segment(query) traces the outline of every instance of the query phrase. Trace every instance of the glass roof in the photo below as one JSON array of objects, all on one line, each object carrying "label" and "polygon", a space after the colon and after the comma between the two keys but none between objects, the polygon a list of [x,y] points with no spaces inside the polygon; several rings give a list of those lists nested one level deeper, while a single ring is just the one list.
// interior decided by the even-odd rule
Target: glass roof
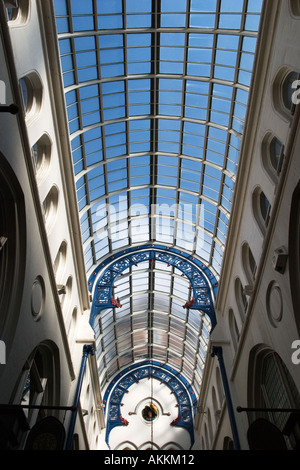
[{"label": "glass roof", "polygon": [[[153,241],[180,249],[202,261],[218,280],[221,270],[246,112],[262,4],[261,0],[64,0],[54,0],[63,80],[86,267],[87,278],[104,258],[125,248]],[[197,360],[201,364],[200,342],[206,344],[208,327],[205,322],[200,329],[201,312],[184,310],[182,306],[190,296],[187,283],[176,271],[156,262],[154,267],[145,262],[137,268],[131,267],[126,274],[116,282],[117,295],[122,301],[122,308],[102,312],[99,327],[99,342],[101,346],[100,376],[104,383],[126,363],[146,358],[145,343],[153,344],[153,359],[159,357],[175,366],[200,390],[202,363],[197,373]],[[150,333],[149,314],[154,318]]]}]

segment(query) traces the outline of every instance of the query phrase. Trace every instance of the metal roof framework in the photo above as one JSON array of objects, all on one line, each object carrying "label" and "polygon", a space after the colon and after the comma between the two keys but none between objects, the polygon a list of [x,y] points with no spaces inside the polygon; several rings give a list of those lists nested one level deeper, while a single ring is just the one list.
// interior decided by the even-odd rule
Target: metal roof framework
[{"label": "metal roof framework", "polygon": [[[181,251],[203,263],[218,281],[220,275],[245,119],[262,4],[262,0],[211,0],[109,0],[54,0],[55,12],[75,178],[87,277],[91,276],[103,261],[121,251],[152,243]],[[176,267],[155,260],[131,266],[115,280],[115,291],[123,308],[109,308],[101,312],[96,328],[100,382],[104,388],[113,376],[129,364],[142,360],[156,360],[173,366],[188,379],[198,394],[201,380],[211,325],[208,317],[200,310],[185,310],[181,306],[191,299],[190,284]],[[153,357],[148,357],[150,343]]]}]

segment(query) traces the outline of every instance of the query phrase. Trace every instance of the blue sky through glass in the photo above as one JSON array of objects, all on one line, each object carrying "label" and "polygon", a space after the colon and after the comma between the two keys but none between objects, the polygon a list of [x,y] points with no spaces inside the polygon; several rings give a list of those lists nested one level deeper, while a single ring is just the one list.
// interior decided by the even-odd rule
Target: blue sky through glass
[{"label": "blue sky through glass", "polygon": [[[262,0],[190,0],[138,0],[54,0],[62,72],[78,202],[87,275],[91,273],[103,258],[114,251],[148,242],[158,242],[184,250],[203,261],[217,278],[220,274],[234,191],[235,180],[245,121],[262,4]],[[148,288],[152,277],[147,266],[139,272],[139,278],[145,279],[141,302],[154,308],[157,302],[168,305],[162,311],[183,317],[182,299],[190,295],[187,286],[179,288],[180,274],[171,271],[172,282],[163,295],[150,302]],[[158,356],[185,370],[186,374],[199,389],[203,364],[197,351],[193,371],[181,357],[182,344],[171,335],[169,346],[157,352]],[[133,303],[139,304],[135,295],[130,300],[125,292],[132,292],[137,279],[131,271],[121,283],[124,305],[120,313],[107,313],[107,318],[118,315],[114,320],[127,329],[127,308],[132,311]],[[124,356],[108,360],[111,375],[122,365],[146,354],[142,346],[134,347],[135,353],[126,349]],[[163,266],[153,278],[153,285],[161,286],[162,279],[170,279],[170,275]],[[146,321],[146,313],[140,313],[142,321]],[[160,313],[159,323],[167,319]],[[175,325],[167,322],[172,331]],[[159,349],[154,340],[153,347]]]}]

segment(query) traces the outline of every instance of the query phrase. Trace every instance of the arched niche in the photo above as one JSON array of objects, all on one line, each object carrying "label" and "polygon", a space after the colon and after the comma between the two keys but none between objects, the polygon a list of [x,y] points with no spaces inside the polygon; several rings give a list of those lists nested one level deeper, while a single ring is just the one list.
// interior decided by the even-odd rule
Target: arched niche
[{"label": "arched niche", "polygon": [[50,232],[53,227],[55,223],[58,210],[59,200],[59,191],[56,185],[53,185],[46,196],[44,200],[42,205],[44,213],[45,223],[47,232],[50,233]]},{"label": "arched niche", "polygon": [[275,186],[278,182],[279,175],[281,170],[284,156],[284,146],[280,140],[271,132],[268,132],[263,139],[262,144],[262,162],[263,166]]},{"label": "arched niche", "polygon": [[12,4],[13,3],[5,2],[7,5],[6,10],[7,18],[9,22],[9,25],[14,27],[17,26],[24,26],[28,21],[30,17],[30,0],[18,0],[17,5],[19,6],[11,6]]},{"label": "arched niche", "polygon": [[240,279],[236,277],[235,284],[235,296],[238,309],[240,316],[241,322],[244,323],[247,309],[248,305],[248,301],[246,296],[244,292],[244,288],[242,283]]},{"label": "arched niche", "polygon": [[250,247],[248,243],[244,242],[242,246],[242,259],[243,267],[249,286],[253,286],[254,281],[257,268],[257,265],[254,256]]},{"label": "arched niche", "polygon": [[298,332],[298,336],[300,336],[300,318],[299,314],[300,304],[300,180],[294,191],[291,204],[289,228],[289,252],[294,254],[289,257],[290,285],[291,294],[294,312],[294,317]]},{"label": "arched niche", "polygon": [[295,106],[299,101],[299,94],[298,90],[299,86],[299,72],[288,67],[284,66],[277,73],[274,80],[273,85],[273,99],[274,107],[283,118],[288,121],[291,120],[292,116],[294,112]]},{"label": "arched niche", "polygon": [[43,86],[42,81],[39,75],[36,71],[32,71],[20,78],[19,83],[20,91],[22,99],[23,105],[24,114],[27,124],[29,124],[31,120],[38,116],[42,106],[43,96]]},{"label": "arched niche", "polygon": [[254,190],[252,196],[252,205],[254,217],[263,236],[266,234],[267,229],[269,222],[271,209],[271,205],[266,195],[262,189],[258,185]]},{"label": "arched niche", "polygon": [[32,153],[32,157],[34,168],[35,169],[37,182],[40,183],[46,176],[50,165],[52,144],[51,140],[48,134],[44,133],[37,141],[32,147],[31,151]]},{"label": "arched niche", "polygon": [[[264,423],[272,425],[277,434],[282,436],[284,441],[292,448],[295,444],[293,440],[289,442],[288,422],[295,417],[292,410],[300,409],[300,395],[294,380],[286,365],[277,352],[265,344],[257,344],[250,352],[248,370],[248,392],[247,404],[250,409],[247,414],[250,427],[260,420]],[[272,442],[267,442],[268,450],[277,450],[275,446],[272,447]],[[300,442],[298,437],[298,447]]]},{"label": "arched niche", "polygon": [[17,178],[5,157],[0,152],[0,313],[0,338],[5,342],[8,357],[15,332],[19,317],[25,275],[26,259],[26,221],[24,196],[20,185]]},{"label": "arched niche", "polygon": [[31,427],[43,418],[51,416],[59,418],[59,410],[55,409],[55,405],[60,405],[60,354],[57,346],[53,341],[47,340],[38,344],[31,353],[23,365],[16,383],[14,392],[11,401],[16,404],[25,405],[29,405],[50,406],[54,409],[40,408],[24,408],[24,413],[30,426]]},{"label": "arched niche", "polygon": [[216,317],[214,309],[214,300],[217,290],[218,283],[213,275],[207,267],[198,260],[196,260],[190,255],[186,255],[181,252],[167,248],[153,246],[145,246],[119,252],[106,258],[89,277],[89,289],[93,294],[93,303],[91,313],[90,323],[93,326],[95,319],[100,311],[109,308],[116,306],[115,302],[111,299],[113,286],[116,278],[121,275],[128,268],[141,262],[155,260],[174,266],[188,279],[192,287],[193,297],[194,301],[187,308],[201,310],[209,316],[213,330],[216,324]]}]

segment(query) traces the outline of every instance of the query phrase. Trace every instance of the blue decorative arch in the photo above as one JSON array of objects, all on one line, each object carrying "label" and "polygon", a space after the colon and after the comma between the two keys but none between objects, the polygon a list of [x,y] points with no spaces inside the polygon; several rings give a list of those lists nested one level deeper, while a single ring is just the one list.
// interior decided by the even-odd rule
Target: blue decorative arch
[{"label": "blue decorative arch", "polygon": [[156,379],[168,386],[175,395],[178,405],[178,420],[175,425],[184,428],[189,432],[191,441],[191,448],[194,443],[194,417],[196,412],[197,402],[196,396],[191,386],[183,376],[171,367],[156,361],[143,361],[143,362],[130,366],[118,374],[110,384],[105,392],[103,401],[107,418],[106,431],[106,442],[109,447],[109,435],[113,428],[117,426],[125,426],[121,418],[121,405],[124,394],[128,392],[129,387],[140,380],[149,377]]},{"label": "blue decorative arch", "polygon": [[175,267],[179,270],[188,278],[192,288],[194,301],[188,308],[200,310],[209,316],[213,330],[216,324],[216,318],[213,299],[216,295],[218,283],[215,277],[207,267],[197,259],[177,249],[155,244],[151,244],[127,249],[106,258],[94,271],[90,277],[88,283],[90,292],[93,292],[93,300],[90,319],[90,323],[93,328],[96,316],[104,309],[111,308],[115,306],[112,302],[112,292],[115,280],[118,276],[123,275],[124,271],[132,266],[142,262],[155,260],[166,263]]}]

